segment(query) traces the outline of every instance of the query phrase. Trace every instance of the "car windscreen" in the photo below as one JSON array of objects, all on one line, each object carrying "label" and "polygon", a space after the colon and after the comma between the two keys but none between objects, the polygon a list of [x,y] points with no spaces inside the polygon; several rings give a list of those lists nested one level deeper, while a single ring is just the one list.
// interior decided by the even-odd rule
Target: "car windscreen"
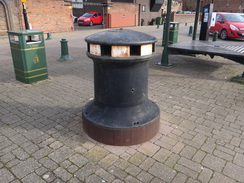
[{"label": "car windscreen", "polygon": [[225,14],[224,16],[227,22],[237,22],[244,23],[244,18],[239,15],[233,14]]},{"label": "car windscreen", "polygon": [[84,13],[86,14],[82,15],[82,17],[90,17],[94,14],[88,13]]}]

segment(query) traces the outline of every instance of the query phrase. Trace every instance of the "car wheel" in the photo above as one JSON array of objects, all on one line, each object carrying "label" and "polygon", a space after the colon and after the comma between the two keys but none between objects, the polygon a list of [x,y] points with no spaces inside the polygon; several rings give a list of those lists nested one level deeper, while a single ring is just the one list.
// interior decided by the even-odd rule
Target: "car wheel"
[{"label": "car wheel", "polygon": [[222,40],[226,40],[228,37],[227,32],[224,28],[221,32],[220,37]]},{"label": "car wheel", "polygon": [[89,24],[91,26],[93,26],[93,22],[91,20]]}]

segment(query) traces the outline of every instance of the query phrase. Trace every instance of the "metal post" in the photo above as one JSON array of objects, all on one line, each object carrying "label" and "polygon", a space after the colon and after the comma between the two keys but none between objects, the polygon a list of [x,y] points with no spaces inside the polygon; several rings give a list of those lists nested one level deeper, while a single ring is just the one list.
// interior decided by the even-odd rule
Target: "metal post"
[{"label": "metal post", "polygon": [[50,32],[48,32],[47,35],[47,39],[45,40],[49,40],[52,39],[52,36]]},{"label": "metal post", "polygon": [[199,18],[200,8],[200,4],[201,0],[197,0],[196,13],[195,17],[194,28],[192,40],[195,40],[196,39],[197,27],[198,22]]},{"label": "metal post", "polygon": [[72,59],[69,55],[68,46],[67,42],[69,42],[65,39],[63,39],[59,42],[61,42],[61,57],[57,60],[60,61],[65,61],[72,60]]},{"label": "metal post", "polygon": [[188,36],[192,36],[193,27],[191,25],[189,28]]},{"label": "metal post", "polygon": [[104,18],[105,20],[105,10],[104,12],[105,7],[103,5],[103,20],[102,24],[104,25],[102,25],[104,30],[105,27],[104,24],[105,23]]},{"label": "metal post", "polygon": [[172,0],[168,0],[167,9],[166,22],[165,26],[165,30],[164,35],[165,33],[164,40],[164,48],[161,59],[161,62],[158,63],[158,65],[165,66],[170,66],[173,64],[169,64],[168,59],[168,46],[169,38],[170,24],[171,12],[171,8]]},{"label": "metal post", "polygon": [[28,30],[30,29],[27,16],[26,7],[25,3],[23,2],[22,1],[23,10],[23,14],[25,26],[25,29]]},{"label": "metal post", "polygon": [[102,27],[104,30],[105,26],[105,20],[104,22],[105,18],[105,7],[107,7],[103,5],[103,9],[102,7],[103,13],[102,11],[103,15]]},{"label": "metal post", "polygon": [[217,41],[218,37],[218,31],[215,31],[213,35],[213,37],[212,41]]},{"label": "metal post", "polygon": [[51,33],[47,33],[47,37],[46,40],[48,40],[52,39]]}]

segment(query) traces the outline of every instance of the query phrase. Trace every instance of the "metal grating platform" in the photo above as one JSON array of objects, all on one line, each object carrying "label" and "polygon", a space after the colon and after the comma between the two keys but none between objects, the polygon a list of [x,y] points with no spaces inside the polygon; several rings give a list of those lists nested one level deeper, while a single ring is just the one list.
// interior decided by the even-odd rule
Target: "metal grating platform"
[{"label": "metal grating platform", "polygon": [[243,54],[244,54],[244,46],[221,46],[222,48],[236,52]]},{"label": "metal grating platform", "polygon": [[244,65],[244,44],[219,42],[220,41],[215,42],[209,41],[199,41],[193,40],[195,41],[191,41],[179,43],[168,46],[169,53],[172,54],[182,54],[186,55],[199,54],[209,55],[213,58],[215,56],[220,56],[231,60],[240,63]]}]

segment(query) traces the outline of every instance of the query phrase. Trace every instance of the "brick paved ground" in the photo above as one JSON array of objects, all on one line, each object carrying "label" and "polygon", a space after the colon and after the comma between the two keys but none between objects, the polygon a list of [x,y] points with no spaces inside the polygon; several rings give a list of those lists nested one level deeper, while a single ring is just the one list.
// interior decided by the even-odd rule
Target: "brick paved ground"
[{"label": "brick paved ground", "polygon": [[[58,183],[66,182],[71,183],[85,182],[90,183],[118,183],[122,182],[131,183],[208,183],[239,183],[244,182],[244,85],[230,82],[230,78],[243,72],[243,66],[231,61],[217,57],[213,60],[205,56],[192,57],[180,56],[171,56],[170,61],[176,65],[171,69],[155,66],[160,60],[162,49],[160,44],[162,31],[153,27],[138,27],[134,29],[157,36],[159,40],[157,47],[157,55],[150,61],[149,78],[149,98],[157,103],[161,110],[161,126],[156,137],[143,144],[126,147],[117,147],[105,145],[92,140],[83,132],[81,116],[82,107],[93,97],[93,62],[85,56],[86,49],[85,36],[94,33],[99,30],[82,31],[70,33],[52,34],[53,39],[46,42],[47,61],[49,74],[49,80],[27,85],[15,80],[11,55],[7,38],[0,39],[0,160],[0,183],[43,183],[47,182]],[[66,38],[69,42],[69,50],[72,61],[62,63],[57,61],[60,56],[60,38]],[[183,28],[185,33],[180,32],[180,41],[189,40],[187,36],[187,28]]]}]

